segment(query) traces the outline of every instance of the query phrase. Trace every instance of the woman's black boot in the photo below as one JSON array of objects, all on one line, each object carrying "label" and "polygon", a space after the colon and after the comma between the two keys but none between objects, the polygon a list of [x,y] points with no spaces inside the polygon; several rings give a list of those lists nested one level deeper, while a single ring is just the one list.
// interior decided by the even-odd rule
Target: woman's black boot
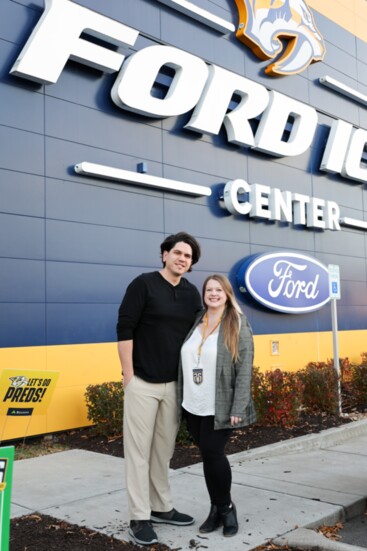
[{"label": "woman's black boot", "polygon": [[207,518],[203,524],[199,527],[199,532],[202,533],[209,533],[215,531],[222,524],[222,520],[217,506],[212,504],[211,507],[209,514]]},{"label": "woman's black boot", "polygon": [[227,537],[234,536],[238,531],[238,525],[236,509],[234,503],[230,503],[232,504],[219,508],[219,514],[221,518],[223,525],[223,535]]}]

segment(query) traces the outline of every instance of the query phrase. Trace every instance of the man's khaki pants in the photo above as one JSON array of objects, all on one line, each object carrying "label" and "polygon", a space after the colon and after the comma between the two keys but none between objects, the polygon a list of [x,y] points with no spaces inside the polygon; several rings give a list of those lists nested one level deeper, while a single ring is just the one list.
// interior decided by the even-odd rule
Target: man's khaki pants
[{"label": "man's khaki pants", "polygon": [[125,389],[124,402],[124,451],[129,514],[130,520],[149,520],[151,511],[164,512],[169,511],[173,508],[170,487],[168,478],[169,462],[173,454],[178,429],[177,408],[176,382],[153,384],[134,376]]}]

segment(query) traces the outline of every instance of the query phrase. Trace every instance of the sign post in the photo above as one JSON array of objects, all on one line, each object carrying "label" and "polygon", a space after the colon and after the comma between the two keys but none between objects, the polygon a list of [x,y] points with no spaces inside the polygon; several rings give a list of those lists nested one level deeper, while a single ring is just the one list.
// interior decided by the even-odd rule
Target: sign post
[{"label": "sign post", "polygon": [[342,412],[341,392],[340,371],[339,359],[338,336],[337,309],[337,300],[341,299],[340,290],[340,270],[338,265],[332,265],[328,265],[329,277],[329,290],[331,302],[332,325],[333,343],[333,347],[334,367],[337,373],[338,387],[338,412],[340,416]]},{"label": "sign post", "polygon": [[10,515],[11,497],[12,477],[14,454],[14,447],[0,447],[0,551],[9,551],[10,525]]}]

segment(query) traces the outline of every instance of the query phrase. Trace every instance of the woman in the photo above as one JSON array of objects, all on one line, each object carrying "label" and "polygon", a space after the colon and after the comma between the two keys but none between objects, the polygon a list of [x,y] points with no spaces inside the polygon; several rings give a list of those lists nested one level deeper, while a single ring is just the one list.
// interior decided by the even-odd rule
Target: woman
[{"label": "woman", "polygon": [[211,532],[223,525],[223,536],[234,536],[238,530],[236,508],[231,499],[231,485],[232,475],[230,465],[224,450],[233,428],[246,426],[255,421],[256,417],[251,395],[251,382],[253,359],[253,342],[252,331],[247,318],[243,315],[234,295],[232,287],[228,279],[222,275],[214,274],[206,279],[203,286],[203,301],[206,309],[200,314],[185,341],[181,351],[181,364],[179,372],[178,389],[179,404],[182,405],[188,428],[199,447],[203,462],[205,480],[211,502],[210,514],[198,530],[203,533]]}]

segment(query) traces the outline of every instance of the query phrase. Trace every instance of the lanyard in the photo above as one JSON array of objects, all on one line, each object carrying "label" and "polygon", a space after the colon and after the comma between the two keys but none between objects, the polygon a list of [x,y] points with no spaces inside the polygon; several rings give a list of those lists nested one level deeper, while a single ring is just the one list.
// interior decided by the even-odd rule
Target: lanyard
[{"label": "lanyard", "polygon": [[201,357],[202,349],[205,342],[212,333],[214,333],[220,324],[222,319],[221,315],[218,321],[211,331],[210,331],[208,335],[206,335],[206,333],[208,325],[208,314],[205,314],[204,319],[204,326],[201,343],[200,344],[198,348],[197,358],[197,366],[199,366]]}]

